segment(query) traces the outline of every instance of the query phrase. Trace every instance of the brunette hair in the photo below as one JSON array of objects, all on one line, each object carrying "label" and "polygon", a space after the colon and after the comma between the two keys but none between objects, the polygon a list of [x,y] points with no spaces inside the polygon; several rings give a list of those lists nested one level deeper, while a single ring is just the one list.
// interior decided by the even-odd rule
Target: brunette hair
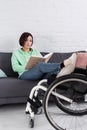
[{"label": "brunette hair", "polygon": [[32,45],[33,43],[33,35],[31,33],[25,32],[23,33],[22,33],[19,39],[19,43],[21,46],[25,46],[24,45],[28,37],[31,36],[32,38]]}]

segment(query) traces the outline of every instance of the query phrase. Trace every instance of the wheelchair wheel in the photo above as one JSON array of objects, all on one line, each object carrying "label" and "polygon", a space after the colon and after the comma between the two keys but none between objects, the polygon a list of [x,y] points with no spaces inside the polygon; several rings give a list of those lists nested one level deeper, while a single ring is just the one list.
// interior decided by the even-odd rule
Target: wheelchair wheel
[{"label": "wheelchair wheel", "polygon": [[[44,105],[44,111],[47,118],[50,123],[55,129],[60,130],[82,130],[87,129],[87,98],[86,100],[87,94],[86,95],[87,89],[87,77],[83,75],[73,74],[71,75],[69,75],[63,76],[55,80],[49,87],[46,93],[45,92]],[[50,101],[51,98],[53,98],[53,101]],[[68,93],[69,92],[71,93]]]},{"label": "wheelchair wheel", "polygon": [[34,126],[34,119],[30,119],[29,122],[30,129],[31,128],[35,127]]}]

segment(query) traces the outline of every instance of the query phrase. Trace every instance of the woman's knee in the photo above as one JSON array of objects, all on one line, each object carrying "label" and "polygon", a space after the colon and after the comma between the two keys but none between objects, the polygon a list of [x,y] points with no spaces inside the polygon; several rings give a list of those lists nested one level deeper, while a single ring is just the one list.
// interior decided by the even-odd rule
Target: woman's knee
[{"label": "woman's knee", "polygon": [[45,67],[43,66],[47,63],[41,62],[39,63],[38,63],[37,67],[36,65],[37,70],[42,72],[43,68]]},{"label": "woman's knee", "polygon": [[41,66],[47,63],[41,62],[37,64],[39,65],[37,66]]}]

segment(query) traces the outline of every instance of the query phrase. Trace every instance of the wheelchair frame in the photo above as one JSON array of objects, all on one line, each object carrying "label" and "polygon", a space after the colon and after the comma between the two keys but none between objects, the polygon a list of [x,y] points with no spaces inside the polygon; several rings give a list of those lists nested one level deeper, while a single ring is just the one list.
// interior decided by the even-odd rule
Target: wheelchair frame
[{"label": "wheelchair frame", "polygon": [[[33,87],[30,93],[29,98],[30,99],[33,101],[33,99],[34,101],[33,96],[37,97],[38,93],[38,92],[40,89],[46,92],[47,90],[47,88],[41,84],[43,83],[47,83],[47,79],[44,79],[40,81],[39,82],[35,87],[34,85],[34,89]],[[34,112],[31,107],[31,104],[28,100],[27,103],[25,112],[30,114],[30,126],[31,128],[34,127],[34,114],[35,116]],[[60,94],[58,94],[55,92],[52,93],[52,94],[59,98],[63,99],[68,102],[72,103],[72,100]],[[39,108],[42,109],[42,108],[43,107]]]},{"label": "wheelchair frame", "polygon": [[[30,119],[29,123],[31,128],[35,127],[34,126],[34,118],[35,114],[31,106],[32,106],[32,102],[33,104],[36,103],[34,102],[39,103],[34,100],[36,99],[33,97],[37,97],[38,93],[38,92],[40,89],[46,92],[47,90],[47,88],[41,84],[46,83],[47,83],[47,79],[44,79],[40,81],[39,82],[36,86],[33,87],[28,98],[25,112],[30,114]],[[71,103],[73,102],[73,100],[69,98],[55,92],[52,92],[52,96],[53,95],[68,102]],[[41,113],[42,109],[42,104],[41,106],[42,103],[42,101],[38,102],[40,103],[41,103],[37,108],[38,109],[38,113]]]}]

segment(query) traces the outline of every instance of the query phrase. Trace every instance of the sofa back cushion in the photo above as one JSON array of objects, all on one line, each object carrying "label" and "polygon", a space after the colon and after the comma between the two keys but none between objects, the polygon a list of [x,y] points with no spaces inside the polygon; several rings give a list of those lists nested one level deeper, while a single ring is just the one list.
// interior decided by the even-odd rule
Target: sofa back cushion
[{"label": "sofa back cushion", "polygon": [[[14,72],[13,72],[11,64],[11,59],[12,53],[10,52],[5,53],[7,52],[0,52],[0,69],[2,69],[8,77],[18,77],[18,74]],[[57,61],[57,63],[61,62],[65,59],[69,57],[72,53],[53,53],[53,54],[49,61],[51,63],[56,63]],[[47,54],[47,52],[41,52],[41,53],[43,56]]]},{"label": "sofa back cushion", "polygon": [[14,72],[13,71],[11,65],[11,57],[12,53],[8,52],[7,53],[3,52],[0,52],[0,69],[2,69],[8,77],[18,77],[18,74]]},{"label": "sofa back cushion", "polygon": [[[61,52],[62,53],[55,52],[57,53],[53,53],[53,54],[49,61],[51,63],[57,63],[55,62],[59,63],[64,61],[64,59],[66,59],[70,57],[72,53],[72,52],[63,53]],[[42,52],[41,53],[43,56],[47,54],[48,53]]]}]

